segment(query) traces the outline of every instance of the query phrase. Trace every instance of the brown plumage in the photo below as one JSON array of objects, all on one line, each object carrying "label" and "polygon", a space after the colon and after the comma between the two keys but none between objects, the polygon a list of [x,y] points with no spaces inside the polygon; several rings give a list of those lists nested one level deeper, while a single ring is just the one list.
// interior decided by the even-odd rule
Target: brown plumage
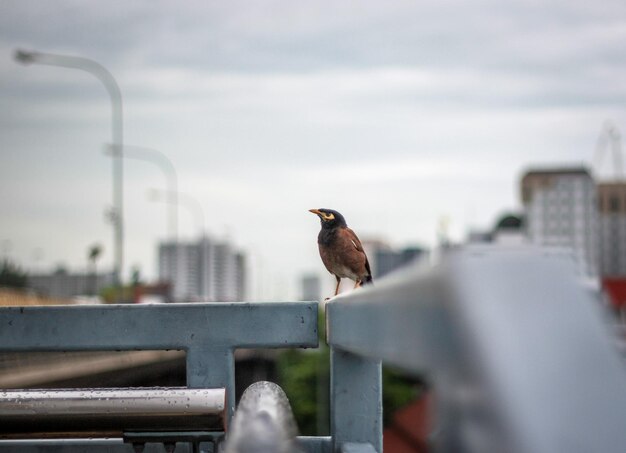
[{"label": "brown plumage", "polygon": [[336,277],[337,283],[334,295],[338,295],[341,278],[348,278],[355,281],[355,288],[363,284],[373,282],[369,263],[362,245],[356,234],[347,226],[345,219],[339,212],[329,209],[312,209],[309,211],[319,216],[322,227],[318,236],[318,245],[321,258],[328,271]]}]

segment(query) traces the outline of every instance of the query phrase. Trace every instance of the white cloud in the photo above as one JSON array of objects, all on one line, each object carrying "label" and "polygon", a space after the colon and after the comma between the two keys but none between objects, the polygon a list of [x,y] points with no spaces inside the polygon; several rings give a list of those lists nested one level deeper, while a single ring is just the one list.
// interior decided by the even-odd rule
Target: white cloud
[{"label": "white cloud", "polygon": [[[626,54],[622,51],[626,32],[626,4],[620,0],[591,3],[586,1],[546,2],[448,1],[420,4],[406,0],[383,4],[377,1],[296,3],[279,0],[267,2],[109,2],[103,5],[64,1],[51,6],[28,1],[0,5],[0,92],[4,107],[0,115],[0,150],[0,175],[5,196],[0,201],[5,221],[0,227],[0,239],[11,238],[27,264],[33,246],[41,246],[38,232],[44,229],[56,238],[47,248],[47,260],[83,265],[85,247],[92,238],[108,242],[112,233],[100,215],[110,196],[110,167],[100,150],[110,135],[109,105],[103,88],[89,75],[58,68],[20,67],[11,60],[13,48],[20,46],[95,58],[109,68],[118,80],[124,97],[126,142],[153,147],[167,153],[179,172],[180,189],[197,197],[205,210],[211,232],[231,231],[236,241],[255,250],[265,266],[291,282],[300,271],[320,267],[314,244],[317,226],[305,209],[323,205],[344,210],[354,228],[366,235],[381,235],[400,245],[409,242],[432,243],[439,216],[450,216],[454,235],[460,238],[468,225],[489,226],[500,211],[517,206],[517,177],[527,163],[589,161],[602,121],[611,117],[620,128],[626,124]],[[138,261],[149,273],[154,271],[155,242],[166,233],[164,207],[146,202],[145,189],[162,186],[163,178],[156,169],[130,161],[126,166],[128,265]],[[44,193],[54,199],[84,199],[69,213],[40,196]],[[181,235],[196,233],[192,215],[181,209]],[[68,217],[76,223],[88,218],[79,234],[62,227]]]}]

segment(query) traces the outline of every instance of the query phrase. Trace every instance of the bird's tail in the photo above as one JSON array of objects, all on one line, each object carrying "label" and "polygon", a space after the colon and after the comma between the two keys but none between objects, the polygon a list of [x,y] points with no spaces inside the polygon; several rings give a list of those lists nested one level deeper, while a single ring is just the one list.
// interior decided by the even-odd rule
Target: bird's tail
[{"label": "bird's tail", "polygon": [[363,280],[361,284],[363,285],[368,284],[373,284],[373,279],[371,275],[367,275],[364,280]]}]

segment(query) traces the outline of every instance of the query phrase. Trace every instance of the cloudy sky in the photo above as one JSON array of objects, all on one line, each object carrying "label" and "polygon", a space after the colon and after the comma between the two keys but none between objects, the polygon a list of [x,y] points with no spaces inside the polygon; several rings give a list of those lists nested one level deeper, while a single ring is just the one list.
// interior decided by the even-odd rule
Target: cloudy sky
[{"label": "cloudy sky", "polygon": [[[49,269],[60,263],[77,270],[85,268],[87,248],[96,242],[104,245],[103,269],[112,264],[112,229],[103,216],[112,199],[111,159],[102,152],[111,135],[109,102],[102,84],[86,72],[40,65],[21,66],[12,59],[16,48],[87,57],[104,64],[116,78],[123,93],[125,144],[154,148],[166,154],[178,171],[179,189],[202,204],[208,234],[231,240],[251,255],[254,298],[292,298],[298,296],[297,277],[304,272],[325,272],[317,255],[316,238],[320,223],[306,209],[327,206],[341,211],[361,238],[382,238],[395,246],[435,244],[441,218],[448,219],[450,237],[460,241],[471,228],[489,228],[501,213],[519,208],[517,181],[529,166],[592,164],[598,135],[606,119],[626,129],[626,3],[622,0],[588,0],[502,2],[497,0],[420,2],[408,1],[228,1],[132,1],[89,2],[65,0],[46,2],[6,0],[0,4],[0,251],[28,269]],[[165,178],[153,163],[125,160],[125,275],[136,265],[145,277],[155,277],[157,242],[167,236],[166,205],[149,199],[149,189],[165,189]],[[201,228],[193,212],[180,208],[180,237],[194,238]],[[607,155],[598,171],[606,176],[612,173]]]}]

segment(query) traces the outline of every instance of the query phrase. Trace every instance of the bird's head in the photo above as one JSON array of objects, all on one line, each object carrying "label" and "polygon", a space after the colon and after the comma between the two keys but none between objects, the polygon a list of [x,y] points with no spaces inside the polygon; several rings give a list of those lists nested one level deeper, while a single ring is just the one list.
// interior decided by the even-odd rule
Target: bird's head
[{"label": "bird's head", "polygon": [[326,228],[343,227],[347,226],[345,219],[342,214],[334,210],[330,209],[321,208],[319,209],[310,209],[309,212],[316,214],[320,219],[322,228]]}]

